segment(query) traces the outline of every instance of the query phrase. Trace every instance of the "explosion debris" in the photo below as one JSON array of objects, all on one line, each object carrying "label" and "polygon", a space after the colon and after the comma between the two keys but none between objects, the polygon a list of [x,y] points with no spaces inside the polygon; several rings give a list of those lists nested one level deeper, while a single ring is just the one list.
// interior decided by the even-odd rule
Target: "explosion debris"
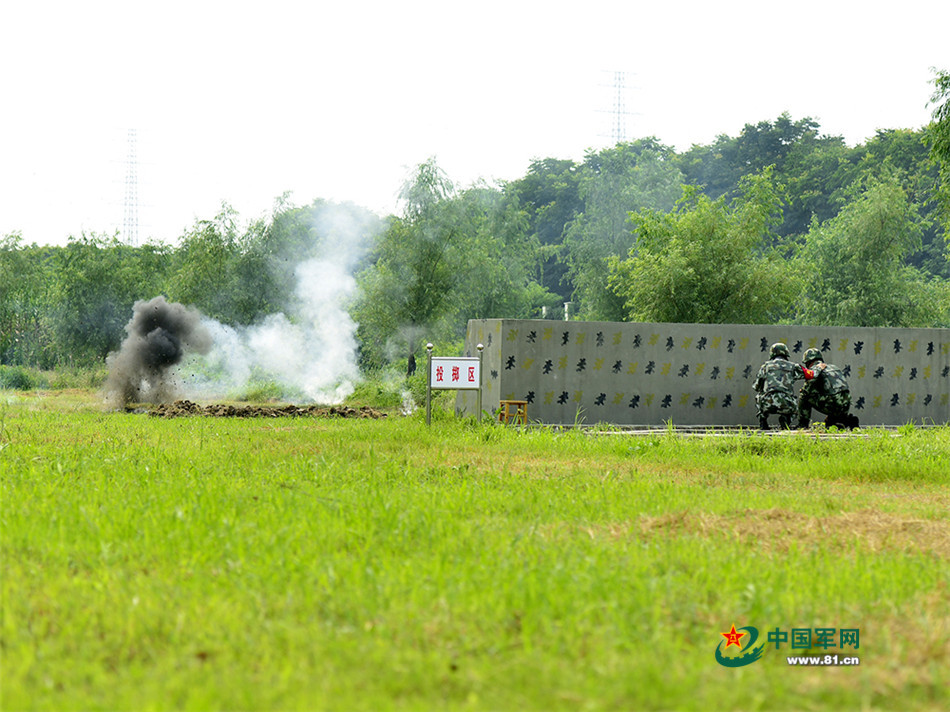
[{"label": "explosion debris", "polygon": [[181,362],[186,352],[207,353],[212,347],[212,336],[202,323],[202,315],[195,309],[176,303],[168,303],[162,295],[147,301],[137,301],[134,305],[132,318],[125,328],[127,335],[118,352],[111,353],[107,359],[109,373],[104,389],[108,402],[118,409],[132,402],[164,403],[175,399],[178,384],[173,367]]},{"label": "explosion debris", "polygon": [[322,417],[359,418],[378,419],[386,417],[386,413],[364,406],[357,408],[341,406],[324,407],[315,405],[301,406],[293,405],[269,406],[218,404],[202,406],[188,400],[177,400],[173,403],[158,405],[148,411],[149,415],[167,418],[189,416],[224,417],[252,418],[257,417],[271,418],[286,417]]}]

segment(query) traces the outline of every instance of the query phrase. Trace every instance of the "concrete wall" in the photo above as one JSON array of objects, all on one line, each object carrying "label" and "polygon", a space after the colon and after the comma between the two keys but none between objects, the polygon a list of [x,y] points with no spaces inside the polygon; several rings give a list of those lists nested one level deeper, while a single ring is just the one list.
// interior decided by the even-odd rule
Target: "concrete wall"
[{"label": "concrete wall", "polygon": [[[469,321],[465,356],[475,356],[478,342],[484,345],[482,376],[483,410],[495,411],[500,399],[527,399],[529,420],[553,424],[610,423],[621,425],[658,425],[670,420],[679,425],[756,425],[753,383],[759,367],[767,358],[771,343],[784,341],[797,361],[808,347],[821,348],[827,362],[841,366],[849,376],[854,412],[864,425],[897,425],[909,422],[950,423],[950,329],[833,328],[827,327],[632,323],[493,319]],[[460,414],[475,414],[475,391],[459,391],[456,408]]]}]

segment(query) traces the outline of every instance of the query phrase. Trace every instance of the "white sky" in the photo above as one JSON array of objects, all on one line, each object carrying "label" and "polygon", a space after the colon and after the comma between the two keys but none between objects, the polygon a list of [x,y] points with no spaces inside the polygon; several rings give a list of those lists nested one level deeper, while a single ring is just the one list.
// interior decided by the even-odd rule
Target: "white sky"
[{"label": "white sky", "polygon": [[406,0],[319,2],[194,0],[5,1],[0,12],[0,236],[20,230],[26,242],[61,244],[81,231],[110,233],[122,227],[129,129],[136,129],[139,237],[174,242],[197,219],[212,218],[226,200],[247,220],[266,214],[285,190],[302,206],[317,198],[348,200],[384,214],[397,211],[396,194],[413,167],[432,156],[457,184],[523,177],[532,158],[583,159],[585,150],[610,145],[615,72],[626,72],[627,139],[653,135],[680,150],[740,132],[744,124],[775,119],[782,112],[818,119],[824,134],[843,135],[850,146],[864,141],[880,128],[921,128],[930,118],[931,68],[950,69],[950,3],[920,0],[888,4],[830,0],[778,3],[739,0],[663,2],[481,0],[472,2]]}]

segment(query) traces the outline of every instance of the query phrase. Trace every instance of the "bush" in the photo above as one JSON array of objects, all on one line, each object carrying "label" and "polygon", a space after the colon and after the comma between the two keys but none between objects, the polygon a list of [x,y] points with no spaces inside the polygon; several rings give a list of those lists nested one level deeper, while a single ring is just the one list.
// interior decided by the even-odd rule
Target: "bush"
[{"label": "bush", "polygon": [[37,388],[41,388],[48,387],[48,381],[41,373],[17,366],[4,366],[0,365],[0,388],[16,390],[31,390]]},{"label": "bush", "polygon": [[79,388],[80,389],[97,389],[102,387],[107,376],[107,369],[103,366],[93,368],[79,368],[75,367],[59,368],[48,375],[49,388],[60,390]]},{"label": "bush", "polygon": [[262,403],[279,401],[284,398],[295,395],[299,396],[299,394],[291,393],[291,390],[280,384],[274,381],[267,381],[262,380],[249,382],[245,389],[234,396],[234,399],[241,402]]},{"label": "bush", "polygon": [[363,381],[356,385],[355,389],[346,399],[346,403],[352,407],[366,406],[379,409],[392,408],[398,407],[402,404],[403,398],[400,392],[391,387],[388,383],[375,380]]}]

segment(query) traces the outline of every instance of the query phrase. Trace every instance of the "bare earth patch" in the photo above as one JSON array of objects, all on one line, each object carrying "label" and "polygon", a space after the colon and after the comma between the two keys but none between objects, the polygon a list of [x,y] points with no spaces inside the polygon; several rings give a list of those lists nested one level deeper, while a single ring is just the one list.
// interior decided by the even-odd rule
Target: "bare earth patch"
[{"label": "bare earth patch", "polygon": [[[747,510],[727,515],[682,512],[655,517],[643,517],[638,522],[639,534],[644,537],[687,534],[717,536],[732,536],[742,540],[753,540],[760,546],[781,551],[787,550],[791,544],[832,543],[848,547],[858,542],[872,551],[891,550],[929,552],[941,558],[950,558],[950,522],[916,518],[870,510],[843,513],[824,517],[816,517],[781,509]],[[616,529],[612,534],[621,535]]]}]

